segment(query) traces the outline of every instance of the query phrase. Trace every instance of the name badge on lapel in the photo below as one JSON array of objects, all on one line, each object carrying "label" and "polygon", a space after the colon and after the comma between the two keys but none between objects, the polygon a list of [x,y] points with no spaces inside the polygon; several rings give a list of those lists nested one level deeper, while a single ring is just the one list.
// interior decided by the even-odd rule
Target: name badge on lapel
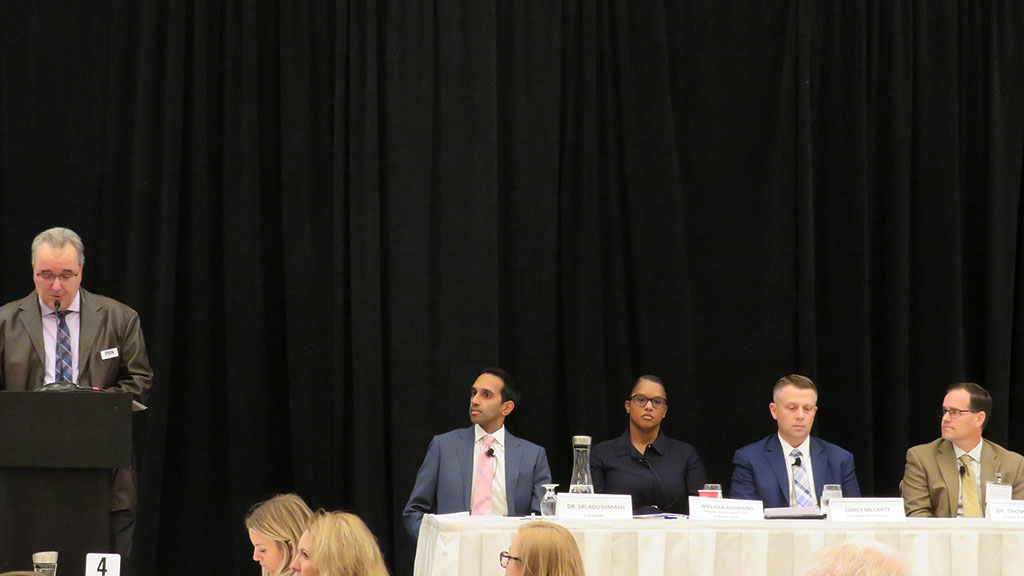
[{"label": "name badge on lapel", "polygon": [[102,360],[107,360],[118,357],[119,353],[117,347],[104,350],[100,351],[100,356]]}]

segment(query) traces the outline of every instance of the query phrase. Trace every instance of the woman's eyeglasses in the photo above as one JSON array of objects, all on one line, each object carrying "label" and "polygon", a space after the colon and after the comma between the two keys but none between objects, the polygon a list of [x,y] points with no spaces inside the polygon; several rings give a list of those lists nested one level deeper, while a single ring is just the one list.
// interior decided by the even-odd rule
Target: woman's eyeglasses
[{"label": "woman's eyeglasses", "polygon": [[655,409],[659,409],[667,405],[667,399],[663,397],[654,397],[650,398],[641,394],[634,394],[629,399],[637,408],[644,408],[649,401]]},{"label": "woman's eyeglasses", "polygon": [[513,560],[521,562],[520,558],[510,555],[508,551],[504,551],[499,554],[499,558],[500,564],[502,568],[507,568],[510,560]]}]

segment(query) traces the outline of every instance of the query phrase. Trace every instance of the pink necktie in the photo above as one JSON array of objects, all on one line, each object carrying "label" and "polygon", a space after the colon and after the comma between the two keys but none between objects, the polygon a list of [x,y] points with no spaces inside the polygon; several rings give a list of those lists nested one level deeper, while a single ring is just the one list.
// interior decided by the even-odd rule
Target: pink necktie
[{"label": "pink necktie", "polygon": [[483,446],[478,458],[474,487],[471,515],[490,515],[491,507],[492,487],[495,465],[495,459],[493,455],[487,455],[495,438],[491,435],[484,435],[483,440]]}]

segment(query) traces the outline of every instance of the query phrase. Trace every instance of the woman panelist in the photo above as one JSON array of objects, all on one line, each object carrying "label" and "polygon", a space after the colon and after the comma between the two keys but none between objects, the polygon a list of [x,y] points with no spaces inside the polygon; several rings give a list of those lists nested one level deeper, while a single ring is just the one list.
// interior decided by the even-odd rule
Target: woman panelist
[{"label": "woman panelist", "polygon": [[624,404],[629,418],[629,429],[619,437],[597,444],[591,453],[591,467],[595,491],[599,493],[631,494],[634,514],[646,514],[662,512],[687,513],[689,495],[695,495],[706,481],[706,473],[696,449],[689,444],[669,438],[659,430],[668,410],[667,392],[661,379],[652,375],[644,375],[637,380]]}]

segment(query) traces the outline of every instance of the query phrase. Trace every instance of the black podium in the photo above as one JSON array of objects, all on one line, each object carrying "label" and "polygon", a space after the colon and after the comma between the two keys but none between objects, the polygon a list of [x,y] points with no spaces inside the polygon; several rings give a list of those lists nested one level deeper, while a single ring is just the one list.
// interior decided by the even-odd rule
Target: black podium
[{"label": "black podium", "polygon": [[114,468],[129,468],[132,463],[132,399],[129,393],[81,392],[0,392],[0,571],[32,569],[31,554],[38,551],[55,550],[59,552],[58,574],[83,575],[86,554],[90,552],[110,552],[109,513]]}]

